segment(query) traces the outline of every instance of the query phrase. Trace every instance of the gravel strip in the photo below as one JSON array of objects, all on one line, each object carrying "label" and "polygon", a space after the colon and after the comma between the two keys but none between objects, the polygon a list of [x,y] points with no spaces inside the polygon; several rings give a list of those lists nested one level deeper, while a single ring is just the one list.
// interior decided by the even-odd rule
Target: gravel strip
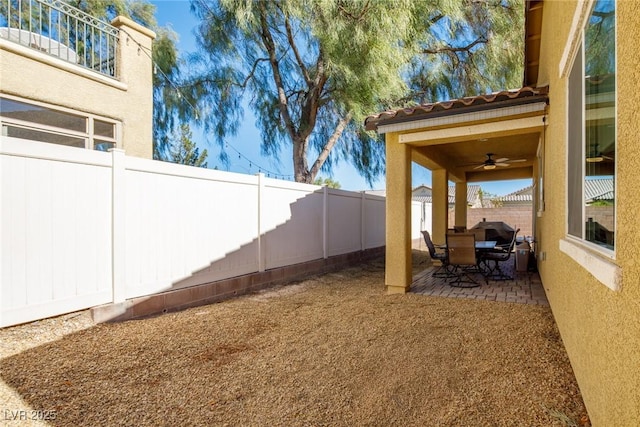
[{"label": "gravel strip", "polygon": [[[0,360],[0,424],[79,426],[149,425],[354,426],[459,426],[543,426],[590,425],[582,399],[549,308],[540,306],[443,298],[412,294],[384,295],[384,260],[378,259],[362,265],[220,303],[146,319],[113,324],[93,325],[87,311],[0,330],[1,349]],[[414,252],[414,265],[418,268],[428,261],[422,252]],[[11,420],[23,412],[35,420]]]}]

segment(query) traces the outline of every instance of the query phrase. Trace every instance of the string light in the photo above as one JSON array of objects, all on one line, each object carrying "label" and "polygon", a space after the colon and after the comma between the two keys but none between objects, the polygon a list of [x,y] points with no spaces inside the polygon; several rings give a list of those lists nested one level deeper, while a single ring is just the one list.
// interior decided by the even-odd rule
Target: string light
[{"label": "string light", "polygon": [[[130,39],[131,40],[138,45],[138,53],[144,52],[151,61],[153,66],[153,73],[157,75],[158,71],[162,76],[177,93],[177,97],[183,102],[187,103],[194,113],[196,120],[199,118],[199,111],[194,105],[190,103],[188,99],[184,97],[179,87],[163,72],[161,67],[155,62],[151,54],[151,50],[145,47],[125,30],[121,28],[121,29],[127,36],[127,45]],[[257,164],[254,165],[258,168],[258,173],[266,173],[267,177],[271,177],[272,176],[277,179],[290,180],[294,181],[294,176],[290,174],[283,174],[269,170]],[[250,159],[233,146],[227,142],[225,142],[225,149],[231,148],[233,150],[237,153],[240,160],[245,159],[249,165],[249,169],[236,164],[235,166],[239,166],[250,172],[254,164]]]},{"label": "string light", "polygon": [[249,172],[254,165],[258,168],[258,173],[263,173],[270,177],[272,176],[277,179],[293,180],[294,176],[290,174],[284,174],[277,172],[272,171],[261,166],[255,163],[242,153],[236,148],[232,145],[225,141],[225,149],[230,149],[234,151],[238,154],[238,159],[241,160],[243,159],[248,162],[249,166]]}]

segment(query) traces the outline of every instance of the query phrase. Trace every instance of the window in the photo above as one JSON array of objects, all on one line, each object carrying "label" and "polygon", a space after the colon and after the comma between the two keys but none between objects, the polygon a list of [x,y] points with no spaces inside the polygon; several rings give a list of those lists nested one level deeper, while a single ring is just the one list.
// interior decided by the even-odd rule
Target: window
[{"label": "window", "polygon": [[608,251],[613,251],[615,244],[615,219],[616,109],[615,50],[615,2],[611,0],[597,0],[591,10],[585,26],[575,60],[571,68],[568,80],[568,233]]},{"label": "window", "polygon": [[106,151],[117,146],[117,123],[88,114],[84,114],[24,101],[4,96],[0,98],[0,122],[2,131],[1,135],[62,145]]}]

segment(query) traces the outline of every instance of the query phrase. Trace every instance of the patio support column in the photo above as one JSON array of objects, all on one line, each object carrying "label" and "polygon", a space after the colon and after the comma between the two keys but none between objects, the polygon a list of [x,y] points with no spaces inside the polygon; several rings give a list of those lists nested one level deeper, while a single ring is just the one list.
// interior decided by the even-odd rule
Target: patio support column
[{"label": "patio support column", "polygon": [[446,233],[448,226],[448,174],[446,169],[436,169],[432,171],[432,241],[436,244],[445,244]]},{"label": "patio support column", "polygon": [[457,226],[467,227],[467,182],[455,182],[455,220],[454,224]]},{"label": "patio support column", "polygon": [[412,278],[411,259],[411,148],[405,144],[400,144],[397,133],[385,134],[386,150],[386,240],[385,283],[387,294],[405,293],[409,290]]}]

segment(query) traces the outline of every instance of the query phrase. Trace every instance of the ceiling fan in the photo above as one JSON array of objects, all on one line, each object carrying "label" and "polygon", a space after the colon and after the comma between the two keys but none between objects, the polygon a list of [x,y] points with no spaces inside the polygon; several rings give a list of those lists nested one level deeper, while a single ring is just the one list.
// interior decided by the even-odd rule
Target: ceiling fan
[{"label": "ceiling fan", "polygon": [[605,161],[613,161],[614,159],[613,157],[606,155],[601,151],[600,151],[597,143],[593,145],[593,149],[591,150],[590,154],[587,155],[586,160],[587,163],[597,163]]},{"label": "ceiling fan", "polygon": [[493,159],[494,153],[486,153],[487,158],[473,169],[478,169],[491,170],[497,167],[508,167],[511,163],[524,162],[527,160],[525,159],[519,159],[511,160],[507,158]]}]

